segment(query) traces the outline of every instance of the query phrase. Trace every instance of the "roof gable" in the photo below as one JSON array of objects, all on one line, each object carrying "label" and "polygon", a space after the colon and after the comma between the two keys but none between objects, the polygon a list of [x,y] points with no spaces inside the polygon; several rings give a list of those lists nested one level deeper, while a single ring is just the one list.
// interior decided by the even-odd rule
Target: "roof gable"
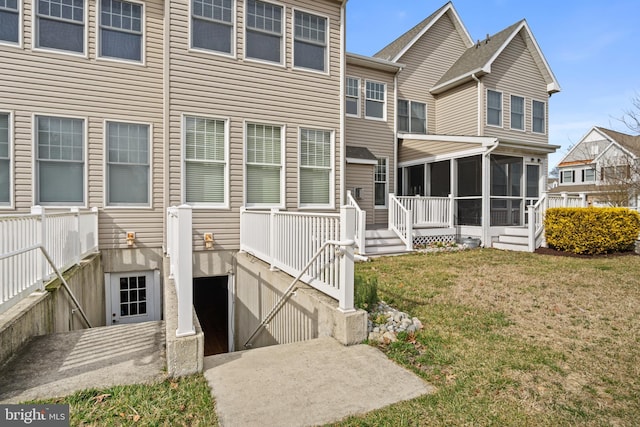
[{"label": "roof gable", "polygon": [[[613,147],[620,149],[634,156],[640,156],[640,136],[634,136],[611,130],[606,128],[594,126],[580,139],[559,162],[558,167],[570,166],[579,161],[586,163],[591,163]],[[592,152],[585,144],[598,145],[598,152]]]},{"label": "roof gable", "polygon": [[468,32],[464,26],[451,1],[450,1],[411,29],[405,33],[374,55],[377,58],[395,62],[399,60],[436,22],[446,14],[449,14],[464,43],[469,47],[474,44]]},{"label": "roof gable", "polygon": [[560,87],[537,43],[526,21],[522,20],[514,24],[467,49],[467,50],[442,77],[430,91],[434,94],[438,94],[480,76],[491,73],[491,68],[493,64],[500,55],[509,45],[517,35],[521,33],[526,44],[547,83],[547,92],[552,93],[560,91]]}]

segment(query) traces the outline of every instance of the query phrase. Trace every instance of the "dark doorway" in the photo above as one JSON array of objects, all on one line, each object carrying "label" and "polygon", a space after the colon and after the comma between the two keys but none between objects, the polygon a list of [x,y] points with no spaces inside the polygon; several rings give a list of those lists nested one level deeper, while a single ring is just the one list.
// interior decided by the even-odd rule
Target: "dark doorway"
[{"label": "dark doorway", "polygon": [[216,277],[195,278],[193,282],[193,298],[195,310],[204,333],[204,355],[206,356],[228,352],[228,316],[228,276],[218,276]]}]

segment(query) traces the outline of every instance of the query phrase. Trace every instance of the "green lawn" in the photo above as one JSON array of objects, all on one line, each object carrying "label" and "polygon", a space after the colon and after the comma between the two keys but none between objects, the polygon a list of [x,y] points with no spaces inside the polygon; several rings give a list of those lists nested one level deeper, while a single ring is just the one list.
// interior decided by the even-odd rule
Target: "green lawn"
[{"label": "green lawn", "polygon": [[[416,373],[438,389],[434,394],[399,404],[336,424],[342,426],[490,425],[555,426],[561,425],[608,426],[637,426],[640,419],[640,256],[576,258],[480,249],[453,253],[437,253],[381,258],[355,266],[358,273],[378,277],[380,297],[388,303],[421,319],[425,330],[382,349],[388,356]],[[71,403],[72,425],[217,425],[205,381],[201,375],[177,381],[167,381],[151,386],[118,387],[113,389],[86,391],[58,401]],[[380,388],[393,378],[381,379]]]}]

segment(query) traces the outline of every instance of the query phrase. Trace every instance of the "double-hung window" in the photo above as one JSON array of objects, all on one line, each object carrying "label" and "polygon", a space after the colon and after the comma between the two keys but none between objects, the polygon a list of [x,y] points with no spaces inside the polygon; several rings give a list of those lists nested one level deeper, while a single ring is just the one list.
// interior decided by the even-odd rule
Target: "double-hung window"
[{"label": "double-hung window", "polygon": [[533,132],[538,133],[546,133],[546,128],[545,124],[546,118],[546,103],[534,100],[532,102],[532,128]]},{"label": "double-hung window", "polygon": [[99,54],[102,57],[116,58],[135,61],[142,61],[143,31],[143,6],[140,4],[117,0],[101,0],[100,5],[99,34],[100,39]]},{"label": "double-hung window", "polygon": [[246,26],[245,57],[277,63],[282,63],[283,20],[283,8],[277,5],[257,0],[247,0],[246,8]]},{"label": "double-hung window", "polygon": [[228,54],[233,54],[234,31],[233,18],[234,0],[191,0],[191,47],[201,49]]},{"label": "double-hung window", "polygon": [[278,126],[248,123],[246,130],[246,149],[245,153],[246,171],[245,182],[246,186],[246,206],[279,207],[282,203],[283,163],[282,165],[283,128]]},{"label": "double-hung window", "polygon": [[347,77],[346,86],[346,94],[345,109],[347,115],[352,116],[359,117],[360,113],[360,79],[351,77]]},{"label": "double-hung window", "polygon": [[596,174],[596,173],[595,169],[583,169],[582,174],[583,182],[595,182]]},{"label": "double-hung window", "polygon": [[150,129],[149,125],[113,122],[106,122],[107,155],[107,198],[106,202],[107,206],[150,206],[150,200]]},{"label": "double-hung window", "polygon": [[377,164],[375,168],[374,176],[375,194],[375,206],[384,207],[388,206],[387,205],[388,173],[388,162],[387,158],[378,158]]},{"label": "double-hung window", "polygon": [[185,170],[184,199],[187,204],[224,207],[227,203],[227,124],[225,120],[201,117],[185,116],[184,121],[184,166]]},{"label": "double-hung window", "polygon": [[561,179],[561,183],[574,183],[575,179],[575,171],[571,170],[566,170],[561,172],[560,179]]},{"label": "double-hung window", "polygon": [[85,135],[83,119],[36,116],[36,180],[37,184],[36,203],[43,205],[84,205],[85,185],[85,160],[84,145]]},{"label": "double-hung window", "polygon": [[416,134],[426,134],[426,104],[413,101],[402,100],[398,100],[398,131]]},{"label": "double-hung window", "polygon": [[85,53],[85,0],[36,0],[35,40],[35,47],[80,53]]},{"label": "double-hung window", "polygon": [[525,126],[524,125],[525,121],[524,116],[524,98],[519,96],[511,95],[511,121],[510,123],[511,129],[520,130],[524,130]]},{"label": "double-hung window", "polygon": [[371,81],[366,81],[365,117],[369,118],[385,120],[385,92],[386,86],[385,84]]},{"label": "double-hung window", "polygon": [[323,17],[300,11],[295,11],[294,38],[294,67],[302,68],[326,72],[327,53],[327,19]]},{"label": "double-hung window", "polygon": [[331,131],[320,130],[300,129],[300,182],[299,195],[300,205],[305,206],[329,206],[331,201],[332,156]]},{"label": "double-hung window", "polygon": [[10,134],[9,119],[10,117],[8,113],[0,113],[0,206],[6,206],[10,205],[11,187],[10,148]]},{"label": "double-hung window", "polygon": [[19,44],[20,20],[19,0],[0,0],[0,43],[5,42],[13,44]]},{"label": "double-hung window", "polygon": [[489,90],[487,92],[487,124],[493,126],[502,126],[502,93],[497,91]]}]

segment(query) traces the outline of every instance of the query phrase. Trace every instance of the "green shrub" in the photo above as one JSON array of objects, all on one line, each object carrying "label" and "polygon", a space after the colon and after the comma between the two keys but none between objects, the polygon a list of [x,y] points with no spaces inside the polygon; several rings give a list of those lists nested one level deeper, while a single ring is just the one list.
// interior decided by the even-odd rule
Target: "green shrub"
[{"label": "green shrub", "polygon": [[379,301],[377,290],[378,284],[376,276],[367,278],[357,273],[354,278],[354,302],[356,307],[364,310],[371,311],[375,308]]},{"label": "green shrub", "polygon": [[546,211],[545,220],[545,233],[547,244],[551,247],[562,251],[589,255],[628,251],[633,249],[634,244],[640,234],[640,213],[624,208],[602,208],[591,207],[587,208],[551,208]]}]

